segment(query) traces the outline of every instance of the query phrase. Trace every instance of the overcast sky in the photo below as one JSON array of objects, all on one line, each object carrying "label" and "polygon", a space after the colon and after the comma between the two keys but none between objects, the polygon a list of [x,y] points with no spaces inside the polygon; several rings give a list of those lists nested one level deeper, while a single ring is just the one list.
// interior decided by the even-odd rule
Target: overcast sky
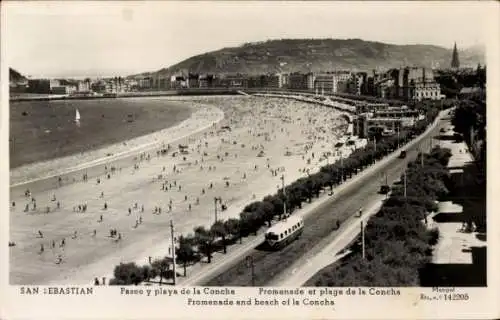
[{"label": "overcast sky", "polygon": [[62,76],[124,75],[162,69],[197,54],[250,42],[281,38],[358,38],[397,44],[432,44],[451,48],[455,40],[460,48],[486,43],[485,32],[488,12],[499,9],[492,3],[466,2],[357,2],[230,2],[226,1],[212,2],[128,2],[52,2],[2,3],[2,31],[8,65],[26,75],[51,77]]}]

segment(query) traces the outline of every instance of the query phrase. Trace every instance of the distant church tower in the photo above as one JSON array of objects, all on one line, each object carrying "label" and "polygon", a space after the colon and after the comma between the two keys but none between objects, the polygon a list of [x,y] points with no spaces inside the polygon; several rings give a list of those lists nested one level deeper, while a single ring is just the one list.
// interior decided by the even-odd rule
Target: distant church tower
[{"label": "distant church tower", "polygon": [[457,49],[456,42],[455,42],[453,51],[452,55],[451,68],[454,69],[458,69],[460,66],[459,58]]}]

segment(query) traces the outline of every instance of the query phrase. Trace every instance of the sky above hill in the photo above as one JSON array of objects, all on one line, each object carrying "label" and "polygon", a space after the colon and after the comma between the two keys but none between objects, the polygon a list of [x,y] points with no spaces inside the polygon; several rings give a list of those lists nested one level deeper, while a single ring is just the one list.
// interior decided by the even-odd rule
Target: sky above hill
[{"label": "sky above hill", "polygon": [[488,43],[486,30],[492,30],[488,14],[498,10],[496,3],[456,2],[349,2],[232,2],[224,1],[202,2],[198,1],[188,2],[161,1],[145,2],[81,2],[75,1],[65,2],[51,1],[47,2],[11,2],[2,4],[2,46],[6,63],[23,74],[38,77],[100,76],[123,75],[157,70],[172,65],[192,56],[225,47],[237,46],[244,43],[284,38],[353,38],[397,44],[431,44],[451,48],[454,42],[461,48]]}]

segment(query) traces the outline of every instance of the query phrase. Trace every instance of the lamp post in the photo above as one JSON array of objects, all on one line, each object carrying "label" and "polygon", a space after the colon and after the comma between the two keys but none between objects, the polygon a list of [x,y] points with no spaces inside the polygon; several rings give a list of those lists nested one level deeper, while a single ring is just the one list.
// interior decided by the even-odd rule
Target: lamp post
[{"label": "lamp post", "polygon": [[246,263],[247,267],[251,268],[251,281],[253,288],[255,285],[255,281],[254,264],[253,257],[251,256],[247,256],[245,260],[246,260]]},{"label": "lamp post", "polygon": [[397,147],[399,150],[400,146],[400,131],[399,127],[395,128],[397,129]]},{"label": "lamp post", "polygon": [[215,222],[219,221],[218,220],[217,211],[217,202],[222,203],[222,201],[221,197],[214,197],[214,208],[215,218]]},{"label": "lamp post", "polygon": [[286,204],[286,196],[285,189],[284,178],[284,174],[283,174],[280,179],[282,180],[282,187],[284,199],[283,202],[283,213],[286,218],[287,211]]},{"label": "lamp post", "polygon": [[175,287],[176,283],[176,265],[175,242],[174,227],[172,219],[171,221],[170,219],[171,237],[172,250],[172,254],[173,276],[173,284]]},{"label": "lamp post", "polygon": [[406,169],[404,172],[404,197],[406,200],[407,194],[407,180]]},{"label": "lamp post", "polygon": [[360,223],[361,227],[362,244],[362,258],[365,259],[365,235],[364,226],[364,222],[362,219]]}]

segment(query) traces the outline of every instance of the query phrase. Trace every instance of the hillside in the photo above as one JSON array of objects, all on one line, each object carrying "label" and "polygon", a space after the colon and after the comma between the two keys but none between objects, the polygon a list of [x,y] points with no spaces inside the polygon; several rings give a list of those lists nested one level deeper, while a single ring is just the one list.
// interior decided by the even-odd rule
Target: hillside
[{"label": "hillside", "polygon": [[[154,73],[145,73],[140,75],[164,76],[179,73],[235,73],[258,74],[273,72],[314,72],[345,69],[360,71],[369,71],[375,69],[385,69],[409,65],[415,65],[427,67],[438,66],[448,68],[453,50],[437,46],[429,45],[397,45],[366,41],[355,39],[340,40],[334,39],[296,39],[290,40],[285,39],[245,44],[239,47],[227,48],[194,56],[170,67],[162,69]],[[485,59],[484,49],[475,47],[459,52],[461,66],[475,66],[479,63],[484,64]]]},{"label": "hillside", "polygon": [[12,82],[16,83],[21,81],[25,81],[26,79],[26,77],[21,74],[17,71],[15,69],[9,68],[9,82]]}]

